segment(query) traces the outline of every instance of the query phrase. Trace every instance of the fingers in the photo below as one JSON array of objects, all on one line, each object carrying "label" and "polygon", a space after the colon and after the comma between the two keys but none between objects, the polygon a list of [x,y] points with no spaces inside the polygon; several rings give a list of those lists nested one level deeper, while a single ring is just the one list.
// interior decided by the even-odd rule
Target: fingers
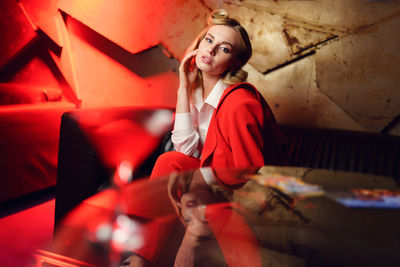
[{"label": "fingers", "polygon": [[193,57],[197,54],[198,50],[197,48],[196,50],[194,50],[186,54],[183,59],[182,62],[186,60],[187,61],[188,59]]},{"label": "fingers", "polygon": [[[181,71],[188,71],[188,70],[192,71],[193,68],[196,68],[196,66],[195,62],[192,62],[197,53],[198,49],[195,50],[190,52],[186,54],[182,60],[181,65],[180,67]],[[193,66],[191,69],[191,64],[193,64]]]},{"label": "fingers", "polygon": [[198,69],[195,61],[195,57],[197,54],[198,50],[197,49],[195,50],[190,52],[186,54],[182,60],[179,70],[180,88],[185,88],[185,90],[190,90],[194,84],[196,80]]}]

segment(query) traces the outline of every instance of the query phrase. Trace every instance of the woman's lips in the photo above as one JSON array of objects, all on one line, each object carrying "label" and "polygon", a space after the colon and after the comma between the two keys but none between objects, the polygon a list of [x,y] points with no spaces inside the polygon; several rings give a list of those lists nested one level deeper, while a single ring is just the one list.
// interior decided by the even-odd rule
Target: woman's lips
[{"label": "woman's lips", "polygon": [[201,59],[202,62],[209,65],[211,64],[211,58],[207,56],[202,56]]}]

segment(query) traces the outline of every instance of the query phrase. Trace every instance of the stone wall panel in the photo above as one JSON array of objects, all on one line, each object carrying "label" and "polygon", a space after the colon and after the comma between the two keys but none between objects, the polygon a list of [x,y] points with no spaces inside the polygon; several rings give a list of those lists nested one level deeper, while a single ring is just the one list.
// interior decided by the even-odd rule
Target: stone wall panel
[{"label": "stone wall panel", "polygon": [[249,72],[249,82],[253,83],[260,91],[269,104],[275,115],[278,122],[283,124],[321,128],[336,128],[352,130],[365,130],[319,90],[315,81],[316,77],[315,64],[315,56],[309,56],[286,67],[272,72],[266,75],[261,74],[256,71],[248,64],[245,69]]},{"label": "stone wall panel", "polygon": [[279,1],[273,0],[226,0],[226,3],[240,7],[246,7],[255,9],[263,12],[266,11],[270,13],[279,15],[285,18],[319,25],[334,32],[344,31],[352,31],[366,25],[370,25],[395,14],[400,11],[400,3],[395,1],[376,1],[354,0],[323,0],[291,1],[283,0]]},{"label": "stone wall panel", "polygon": [[235,6],[228,6],[226,8],[231,16],[237,19],[245,27],[249,34],[252,43],[253,51],[253,55],[249,62],[257,71],[263,73],[270,69],[271,69],[288,61],[292,58],[290,49],[287,45],[283,32],[283,27],[284,21],[281,17],[265,12],[247,8],[238,8]]},{"label": "stone wall panel", "polygon": [[320,89],[324,92],[339,106],[354,118],[360,125],[371,130],[380,131],[400,113],[400,95],[399,91],[400,77],[399,73],[400,65],[400,34],[398,30],[400,26],[400,16],[383,21],[356,33],[345,37],[322,48],[316,52],[317,66],[317,78]]},{"label": "stone wall panel", "polygon": [[249,62],[256,70],[262,73],[266,73],[272,70],[290,63],[296,60],[304,54],[308,53],[327,41],[336,38],[337,34],[331,29],[326,29],[322,26],[289,19],[283,17],[266,11],[232,5],[227,4],[225,7],[231,16],[235,18],[245,27],[249,34],[253,45],[253,55]]},{"label": "stone wall panel", "polygon": [[120,0],[115,3],[111,1],[87,0],[59,0],[58,7],[63,11],[121,47],[134,54],[154,46],[159,43],[163,43],[176,59],[181,57],[186,48],[202,29],[204,28],[209,11],[200,0],[185,1],[183,0],[171,0],[167,1],[163,0],[146,1],[138,0]]},{"label": "stone wall panel", "polygon": [[[324,0],[306,1],[240,0],[226,0],[224,7],[245,26],[252,38],[254,54],[247,67],[250,81],[262,88],[263,95],[273,102],[271,105],[279,121],[283,123],[316,127],[337,128],[382,132],[398,135],[400,109],[399,76],[400,50],[400,2],[390,1],[339,0],[335,1]],[[307,63],[311,57],[317,62],[312,69]]]}]

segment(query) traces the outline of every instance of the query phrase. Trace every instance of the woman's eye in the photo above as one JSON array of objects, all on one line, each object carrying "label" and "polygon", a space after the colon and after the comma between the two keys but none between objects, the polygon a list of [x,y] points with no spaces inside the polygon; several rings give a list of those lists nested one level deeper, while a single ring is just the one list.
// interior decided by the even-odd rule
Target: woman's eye
[{"label": "woman's eye", "polygon": [[228,48],[224,47],[221,48],[224,53],[229,53],[230,51]]},{"label": "woman's eye", "polygon": [[212,43],[212,40],[209,38],[205,38],[206,42],[211,43]]}]

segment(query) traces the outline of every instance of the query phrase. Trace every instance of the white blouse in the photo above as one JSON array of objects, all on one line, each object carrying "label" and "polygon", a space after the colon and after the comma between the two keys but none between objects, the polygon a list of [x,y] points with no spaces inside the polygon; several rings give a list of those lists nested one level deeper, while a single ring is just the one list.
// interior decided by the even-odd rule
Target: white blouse
[{"label": "white blouse", "polygon": [[177,113],[175,117],[174,130],[173,129],[171,139],[174,145],[176,151],[183,153],[186,155],[199,158],[205,141],[208,129],[213,113],[217,106],[223,93],[229,86],[220,79],[216,84],[204,102],[203,99],[203,91],[201,87],[196,88],[193,93],[193,102],[190,100],[190,113]]}]

